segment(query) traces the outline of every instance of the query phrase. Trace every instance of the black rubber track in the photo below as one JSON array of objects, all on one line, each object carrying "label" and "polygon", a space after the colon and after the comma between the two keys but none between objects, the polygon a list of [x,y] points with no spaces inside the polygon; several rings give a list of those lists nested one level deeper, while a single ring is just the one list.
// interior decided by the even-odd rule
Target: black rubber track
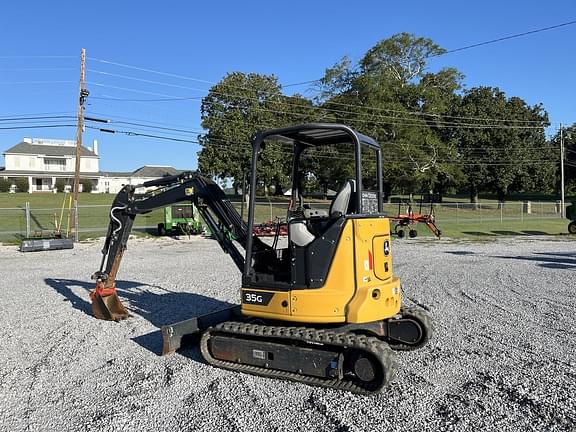
[{"label": "black rubber track", "polygon": [[[393,378],[395,370],[395,354],[386,343],[376,338],[348,333],[340,333],[330,330],[285,326],[270,326],[236,322],[229,321],[219,324],[207,330],[202,336],[200,343],[200,349],[205,360],[210,364],[221,368],[273,378],[289,380],[304,383],[310,385],[319,386],[348,391],[360,394],[376,394],[386,387]],[[288,371],[269,369],[257,366],[236,363],[217,359],[212,356],[209,350],[209,342],[210,338],[213,334],[256,337],[264,341],[285,341],[287,344],[293,342],[304,344],[309,348],[321,344],[324,348],[345,352],[350,349],[356,352],[363,352],[378,360],[380,368],[377,380],[368,383],[346,376],[341,380],[337,378],[319,378]]]}]

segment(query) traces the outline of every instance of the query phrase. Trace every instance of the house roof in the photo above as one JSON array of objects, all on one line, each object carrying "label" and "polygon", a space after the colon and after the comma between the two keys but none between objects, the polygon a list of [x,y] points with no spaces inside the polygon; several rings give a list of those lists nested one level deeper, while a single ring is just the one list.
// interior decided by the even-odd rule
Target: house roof
[{"label": "house roof", "polygon": [[[40,154],[48,156],[59,156],[76,155],[76,147],[70,146],[58,146],[52,145],[32,144],[25,142],[20,142],[20,143],[5,151],[4,154]],[[88,150],[85,146],[81,146],[81,156],[96,157],[100,157],[92,151]]]},{"label": "house roof", "polygon": [[127,178],[132,176],[132,173],[130,172],[116,172],[100,171],[100,173],[99,174],[104,177],[125,177]]},{"label": "house roof", "polygon": [[139,168],[132,172],[131,176],[138,177],[154,177],[152,178],[162,177],[168,175],[176,175],[181,173],[182,171],[170,166],[162,166],[146,165]]}]

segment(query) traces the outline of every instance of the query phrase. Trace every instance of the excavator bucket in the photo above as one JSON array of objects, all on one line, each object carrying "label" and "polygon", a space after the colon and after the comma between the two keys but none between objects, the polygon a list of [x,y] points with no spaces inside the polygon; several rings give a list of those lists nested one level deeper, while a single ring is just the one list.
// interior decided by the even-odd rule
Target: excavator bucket
[{"label": "excavator bucket", "polygon": [[93,314],[97,319],[119,321],[128,318],[130,315],[128,311],[124,306],[117,295],[115,287],[111,288],[104,288],[99,281],[95,290],[90,293],[90,297],[92,301],[92,308]]}]

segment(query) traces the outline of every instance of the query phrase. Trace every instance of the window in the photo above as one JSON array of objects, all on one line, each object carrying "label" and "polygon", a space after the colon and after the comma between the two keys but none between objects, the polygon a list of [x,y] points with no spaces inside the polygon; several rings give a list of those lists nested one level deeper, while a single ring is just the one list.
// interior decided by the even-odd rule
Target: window
[{"label": "window", "polygon": [[51,159],[45,158],[47,159],[44,159],[45,170],[50,171],[65,171],[66,162],[65,159]]}]

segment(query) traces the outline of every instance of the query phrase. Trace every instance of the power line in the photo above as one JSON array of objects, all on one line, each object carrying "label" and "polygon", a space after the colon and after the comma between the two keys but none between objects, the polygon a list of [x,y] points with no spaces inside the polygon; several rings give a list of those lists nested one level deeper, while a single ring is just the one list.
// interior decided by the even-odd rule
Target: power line
[{"label": "power line", "polygon": [[36,116],[42,116],[47,115],[45,116],[51,115],[68,114],[72,113],[69,111],[62,111],[58,112],[35,113],[15,114],[0,116],[0,119],[3,119],[9,116],[10,117],[15,117]]},{"label": "power line", "polygon": [[[184,132],[192,134],[205,133],[202,131],[181,129],[165,127],[159,126],[149,125],[141,123],[121,121],[115,120],[110,120],[110,123],[118,124],[122,124],[135,126],[139,126],[162,130],[180,132]],[[89,119],[91,118],[86,118],[87,121],[93,121]]]},{"label": "power line", "polygon": [[576,20],[571,21],[560,24],[524,32],[502,37],[495,39],[465,46],[458,48],[445,51],[442,53],[430,55],[425,58],[436,57],[477,47],[495,43],[511,39],[546,31],[562,27],[571,25],[576,24]]},{"label": "power line", "polygon": [[183,86],[175,84],[168,83],[160,81],[150,80],[124,75],[117,74],[91,69],[86,70],[90,72],[113,77],[129,80],[147,83],[148,84],[152,84],[188,90],[206,92],[206,89],[201,89],[193,87]]},{"label": "power line", "polygon": [[64,59],[77,58],[76,56],[72,56],[66,55],[68,56],[60,55],[38,55],[34,56],[28,55],[21,55],[9,56],[3,55],[5,56],[0,56],[0,59]]},{"label": "power line", "polygon": [[[389,116],[378,114],[375,119],[354,119],[354,122],[373,124],[384,124],[406,126],[450,128],[487,129],[540,129],[544,127],[543,125],[533,126],[499,125],[485,125],[469,123],[444,121],[438,121],[431,125],[425,122],[421,119],[414,119],[405,117]],[[347,114],[357,115],[359,113],[349,111],[333,109],[315,106],[306,106],[304,108],[319,111],[324,114],[328,113]],[[90,82],[90,84],[105,87],[140,93],[157,95],[170,97],[168,95],[121,87],[111,86],[99,83]],[[265,112],[294,115],[298,116],[309,117],[307,113],[279,110],[275,110],[259,107],[258,109]],[[258,101],[258,98],[253,98],[245,96],[239,96],[240,98]],[[293,104],[287,103],[288,106],[303,108],[302,106]],[[393,121],[384,121],[381,119],[388,119]],[[357,109],[363,107],[353,106]],[[229,107],[235,107],[231,103]],[[420,121],[422,123],[414,123]]]},{"label": "power line", "polygon": [[0,85],[18,85],[39,84],[67,84],[74,83],[74,81],[14,81],[10,82],[6,81],[0,81]]},{"label": "power line", "polygon": [[76,70],[73,68],[0,68],[0,72],[14,72],[33,71],[69,71]]},{"label": "power line", "polygon": [[117,119],[133,121],[138,122],[145,122],[153,125],[166,126],[170,126],[180,128],[186,128],[186,125],[164,122],[157,122],[152,120],[144,119],[140,119],[132,117],[128,117],[120,115],[111,115],[107,113],[96,112],[91,110],[88,115],[101,117],[104,118]]},{"label": "power line", "polygon": [[[397,113],[404,115],[411,115],[436,118],[474,120],[500,122],[523,123],[533,123],[542,124],[541,120],[525,120],[493,118],[465,116],[459,116],[444,114],[427,113],[418,111],[400,110],[396,110],[378,107],[372,107],[341,103],[330,101],[329,104],[339,106],[354,108],[361,108],[366,110]],[[243,99],[261,101],[257,98],[243,95],[239,95],[228,92],[218,92],[195,88],[191,87],[181,86],[169,83],[158,81],[147,80],[135,77],[124,75],[113,74],[101,71],[90,70],[95,72],[120,78],[173,87],[216,94],[223,96],[232,96]],[[169,101],[198,100],[202,97],[176,97],[169,95],[159,93],[147,92],[140,90],[123,87],[112,86],[99,83],[92,83],[95,85],[133,92],[153,95],[164,96],[166,99],[150,100],[153,101]],[[310,106],[311,109],[320,109],[332,112],[351,113],[350,111],[340,110],[336,110],[332,108]],[[230,86],[232,88],[254,91],[253,88]],[[284,100],[285,105],[301,107],[301,106]],[[385,116],[389,118],[398,118],[409,119],[405,117],[389,116]],[[131,101],[128,99],[117,98],[113,100],[124,101]],[[289,97],[283,94],[281,95],[273,95],[270,97],[280,96]],[[410,119],[414,121],[418,119]]]},{"label": "power line", "polygon": [[204,96],[186,97],[163,98],[161,99],[127,99],[123,98],[103,97],[99,97],[91,96],[90,99],[105,100],[125,102],[153,102],[174,101],[197,100],[201,100]]},{"label": "power line", "polygon": [[209,81],[190,77],[182,75],[165,72],[144,68],[125,64],[110,61],[91,57],[88,57],[88,59],[94,61],[102,63],[126,68],[160,75],[181,79],[204,83],[209,84],[214,84],[214,82]]},{"label": "power line", "polygon": [[5,117],[0,118],[0,122],[10,121],[18,121],[16,122],[27,120],[51,119],[73,118],[75,117],[73,116],[69,116],[60,115],[58,116],[45,116],[25,117],[21,117],[3,118]]},{"label": "power line", "polygon": [[184,142],[198,144],[200,143],[196,140],[188,140],[182,139],[163,136],[148,134],[144,134],[131,131],[112,129],[103,128],[87,125],[86,127],[108,133],[117,133],[124,134],[130,136],[138,136],[166,140],[180,142]]},{"label": "power line", "polygon": [[25,126],[4,127],[0,127],[1,130],[8,130],[27,129],[38,129],[51,128],[70,127],[74,127],[75,125],[60,124],[58,125],[45,125]]}]

